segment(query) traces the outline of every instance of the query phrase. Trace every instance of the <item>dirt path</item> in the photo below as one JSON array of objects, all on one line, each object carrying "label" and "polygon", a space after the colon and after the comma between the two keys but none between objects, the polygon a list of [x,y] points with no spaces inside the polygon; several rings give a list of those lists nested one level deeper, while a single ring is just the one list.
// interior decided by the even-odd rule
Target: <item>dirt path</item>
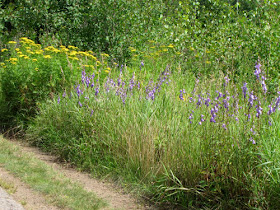
[{"label": "dirt path", "polygon": [[[17,141],[18,140],[12,140],[13,143],[21,147],[24,152],[31,153],[37,158],[43,161],[52,167],[56,170],[62,173],[67,177],[74,182],[78,182],[83,186],[85,190],[95,193],[98,197],[103,199],[107,201],[110,205],[108,209],[127,209],[131,210],[138,209],[156,209],[145,205],[141,204],[134,199],[131,195],[124,193],[124,191],[117,187],[113,184],[94,179],[89,174],[77,171],[68,165],[59,163],[56,161],[56,157],[46,154],[34,147],[29,147],[26,143]],[[28,203],[26,205],[26,209],[57,209],[51,206],[46,206],[46,203],[43,198],[41,198],[39,194],[32,194],[31,190],[26,186],[14,178],[11,178],[10,181],[16,185],[18,189],[14,196],[15,200],[19,201],[28,199]],[[5,176],[9,177],[6,171],[2,173],[6,175]],[[32,205],[35,207],[29,208],[27,205]],[[29,201],[29,198],[33,199]],[[38,204],[41,203],[41,206]],[[30,195],[27,194],[30,193]]]},{"label": "dirt path", "polygon": [[23,207],[28,210],[58,210],[58,208],[49,204],[48,203],[45,198],[42,194],[33,190],[27,185],[7,171],[1,167],[0,168],[0,178],[2,182],[5,182],[6,188],[5,190],[9,192],[11,197],[19,203],[22,204]]}]

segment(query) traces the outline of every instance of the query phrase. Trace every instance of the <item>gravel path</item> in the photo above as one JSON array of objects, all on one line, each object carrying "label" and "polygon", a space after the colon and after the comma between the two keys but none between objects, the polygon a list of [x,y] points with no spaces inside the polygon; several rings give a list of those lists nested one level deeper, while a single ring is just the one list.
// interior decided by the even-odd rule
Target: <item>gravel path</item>
[{"label": "gravel path", "polygon": [[13,199],[9,194],[0,187],[0,209],[3,210],[24,210],[24,208],[19,204],[15,201]]}]

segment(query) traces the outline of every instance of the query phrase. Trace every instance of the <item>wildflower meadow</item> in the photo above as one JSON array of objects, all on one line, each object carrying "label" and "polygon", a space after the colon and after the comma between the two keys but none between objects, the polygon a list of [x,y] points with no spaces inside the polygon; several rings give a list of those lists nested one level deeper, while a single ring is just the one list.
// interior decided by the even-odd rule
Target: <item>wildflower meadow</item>
[{"label": "wildflower meadow", "polygon": [[[108,177],[161,207],[191,209],[203,208],[208,209],[279,209],[280,177],[279,171],[280,167],[280,102],[278,45],[275,41],[279,32],[278,22],[271,17],[279,17],[279,6],[276,0],[246,4],[246,1],[234,3],[211,1],[178,2],[170,5],[176,12],[173,16],[166,9],[167,3],[148,2],[153,9],[150,20],[146,20],[148,16],[135,15],[142,5],[125,1],[112,5],[107,2],[108,18],[98,26],[92,23],[82,24],[81,32],[75,32],[74,27],[68,32],[74,37],[66,37],[67,33],[60,28],[59,32],[39,37],[30,32],[28,37],[15,36],[1,45],[0,72],[0,100],[1,128],[9,133],[19,133],[23,139],[98,177]],[[91,7],[98,15],[93,21],[97,21],[106,14],[100,7],[100,1],[84,6],[75,11],[87,19],[93,14],[84,12]],[[135,11],[134,18],[114,14],[112,8],[125,5],[131,16],[129,8]],[[121,24],[107,32],[114,21]],[[95,29],[96,36],[87,36],[89,31]],[[132,28],[131,32],[126,31],[126,25]],[[69,13],[60,16],[66,18],[71,11],[68,7]],[[50,16],[55,23],[56,17]],[[49,34],[55,29],[50,27]],[[148,9],[143,12],[148,15]]]}]

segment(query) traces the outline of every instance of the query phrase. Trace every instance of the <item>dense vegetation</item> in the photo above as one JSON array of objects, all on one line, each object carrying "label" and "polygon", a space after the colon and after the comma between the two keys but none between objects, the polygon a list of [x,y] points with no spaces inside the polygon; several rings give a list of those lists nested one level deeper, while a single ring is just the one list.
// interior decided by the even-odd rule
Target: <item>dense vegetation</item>
[{"label": "dense vegetation", "polygon": [[279,208],[280,179],[279,174],[280,161],[279,124],[279,47],[279,30],[280,4],[276,1],[211,0],[183,1],[82,1],[15,1],[0,1],[1,49],[0,65],[1,121],[3,128],[15,128],[23,130],[30,142],[98,175],[110,174],[121,181],[133,185],[156,202],[167,202],[181,207],[222,208]]}]

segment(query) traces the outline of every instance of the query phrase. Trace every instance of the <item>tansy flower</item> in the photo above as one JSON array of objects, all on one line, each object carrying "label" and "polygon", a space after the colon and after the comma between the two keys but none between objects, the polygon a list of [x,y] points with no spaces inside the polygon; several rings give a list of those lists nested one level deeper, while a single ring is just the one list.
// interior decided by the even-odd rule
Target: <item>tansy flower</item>
[{"label": "tansy flower", "polygon": [[43,54],[44,51],[42,50],[36,50],[35,53],[38,54]]},{"label": "tansy flower", "polygon": [[171,44],[170,44],[166,47],[170,48],[174,48],[175,47]]},{"label": "tansy flower", "polygon": [[10,58],[9,61],[14,62],[18,61],[18,59],[16,58]]},{"label": "tansy flower", "polygon": [[89,57],[95,60],[97,60],[97,58],[95,56],[91,55],[89,55]]},{"label": "tansy flower", "polygon": [[16,48],[15,51],[17,51],[17,52],[21,50],[18,48]]},{"label": "tansy flower", "polygon": [[61,52],[61,51],[55,48],[53,51],[53,52],[57,53]]},{"label": "tansy flower", "polygon": [[37,59],[32,59],[33,62],[37,62]]},{"label": "tansy flower", "polygon": [[34,46],[40,49],[41,47],[41,45],[39,44],[35,44]]},{"label": "tansy flower", "polygon": [[69,55],[72,56],[78,55],[76,54],[79,52],[76,51],[71,51]]},{"label": "tansy flower", "polygon": [[79,58],[75,57],[70,57],[69,55],[69,59],[76,60],[77,60],[78,62]]},{"label": "tansy flower", "polygon": [[35,53],[30,50],[25,51],[30,54],[34,54]]},{"label": "tansy flower", "polygon": [[0,52],[4,52],[9,50],[5,48],[4,48],[0,50],[2,51]]},{"label": "tansy flower", "polygon": [[74,50],[79,48],[71,45],[68,46],[69,49],[73,49]]},{"label": "tansy flower", "polygon": [[49,55],[44,55],[44,58],[49,59],[52,57]]},{"label": "tansy flower", "polygon": [[36,71],[40,70],[36,67],[35,70]]},{"label": "tansy flower", "polygon": [[12,44],[16,44],[18,43],[14,41],[10,41],[7,43]]},{"label": "tansy flower", "polygon": [[105,53],[101,54],[102,56],[109,57],[109,55]]}]

